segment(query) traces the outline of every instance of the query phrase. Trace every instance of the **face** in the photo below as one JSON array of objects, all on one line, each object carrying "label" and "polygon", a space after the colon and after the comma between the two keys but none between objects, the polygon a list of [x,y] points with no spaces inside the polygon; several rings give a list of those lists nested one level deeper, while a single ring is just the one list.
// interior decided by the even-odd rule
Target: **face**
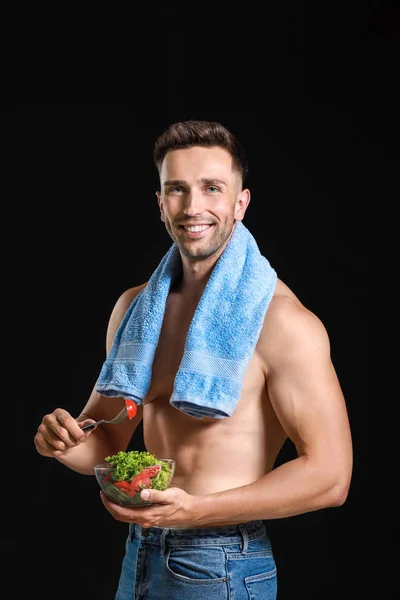
[{"label": "face", "polygon": [[222,251],[232,231],[235,221],[242,221],[250,199],[250,191],[242,188],[239,174],[232,170],[232,157],[222,148],[193,147],[169,151],[163,161],[160,174],[161,191],[157,195],[162,219],[170,236],[178,246],[183,256],[193,260],[202,260]]}]

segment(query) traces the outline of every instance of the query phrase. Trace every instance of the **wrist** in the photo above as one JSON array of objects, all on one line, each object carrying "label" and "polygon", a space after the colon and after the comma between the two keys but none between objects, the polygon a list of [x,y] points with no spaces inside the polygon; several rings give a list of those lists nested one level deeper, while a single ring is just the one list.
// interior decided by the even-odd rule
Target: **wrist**
[{"label": "wrist", "polygon": [[211,498],[206,495],[202,496],[198,495],[189,495],[189,504],[188,508],[189,522],[193,524],[193,527],[200,526],[208,525],[212,525],[212,521]]}]

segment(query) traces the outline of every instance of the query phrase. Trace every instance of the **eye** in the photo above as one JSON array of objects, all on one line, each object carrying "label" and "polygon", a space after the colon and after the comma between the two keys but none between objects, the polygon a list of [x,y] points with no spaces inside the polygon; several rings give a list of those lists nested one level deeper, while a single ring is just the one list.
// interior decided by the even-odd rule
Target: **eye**
[{"label": "eye", "polygon": [[219,191],[219,190],[220,189],[215,186],[207,186],[207,188],[206,189],[212,193],[215,193]]},{"label": "eye", "polygon": [[180,186],[176,186],[168,189],[168,193],[179,193],[183,191],[183,188]]}]

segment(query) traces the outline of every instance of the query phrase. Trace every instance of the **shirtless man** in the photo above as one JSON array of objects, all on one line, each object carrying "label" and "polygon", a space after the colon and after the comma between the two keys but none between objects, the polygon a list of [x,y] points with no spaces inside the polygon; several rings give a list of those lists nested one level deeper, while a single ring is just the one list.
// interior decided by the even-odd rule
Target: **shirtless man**
[{"label": "shirtless man", "polygon": [[[81,426],[103,418],[110,419],[124,406],[124,399],[104,397],[94,389],[81,414],[76,419],[60,407],[44,417],[34,440],[39,454],[55,458],[74,471],[93,476],[93,465],[104,462],[105,457],[126,449],[142,418],[146,450],[157,456],[176,459],[176,470],[171,487],[165,491],[145,490],[141,492],[153,505],[124,509],[102,496],[103,504],[115,519],[129,523],[128,542],[116,598],[121,599],[203,600],[205,593],[215,600],[231,598],[233,589],[237,600],[248,598],[267,600],[276,598],[277,582],[274,558],[264,521],[342,505],[348,494],[352,470],[352,441],[344,397],[331,359],[328,333],[319,318],[304,306],[280,279],[265,316],[263,326],[243,381],[241,397],[231,418],[193,418],[169,404],[190,321],[215,263],[227,245],[236,221],[243,221],[250,199],[250,190],[243,187],[247,166],[244,151],[234,136],[219,124],[189,121],[172,125],[156,142],[154,157],[160,176],[159,207],[167,231],[180,250],[183,273],[169,293],[159,343],[155,354],[151,386],[135,417],[116,426],[104,424],[92,431],[82,432]],[[125,291],[118,299],[110,317],[106,339],[107,353],[126,310],[146,283]],[[276,457],[288,437],[296,445],[297,457],[275,468]],[[194,234],[191,226],[205,226]]]}]

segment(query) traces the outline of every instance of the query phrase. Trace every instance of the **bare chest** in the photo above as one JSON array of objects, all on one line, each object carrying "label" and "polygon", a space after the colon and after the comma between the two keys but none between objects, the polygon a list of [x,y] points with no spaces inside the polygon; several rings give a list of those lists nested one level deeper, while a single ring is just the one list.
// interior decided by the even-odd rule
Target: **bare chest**
[{"label": "bare chest", "polygon": [[192,304],[186,303],[183,299],[174,296],[170,296],[167,301],[165,313],[159,339],[152,366],[152,381],[145,402],[146,403],[150,402],[157,398],[170,398],[173,390],[174,380],[182,358],[186,339],[188,331],[196,306]]}]

